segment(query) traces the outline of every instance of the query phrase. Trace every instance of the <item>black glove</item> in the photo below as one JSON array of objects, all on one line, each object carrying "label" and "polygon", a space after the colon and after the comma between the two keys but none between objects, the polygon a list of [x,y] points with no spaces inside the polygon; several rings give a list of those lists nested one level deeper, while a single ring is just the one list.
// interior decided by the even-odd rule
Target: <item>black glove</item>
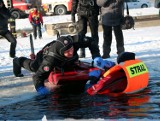
[{"label": "black glove", "polygon": [[72,14],[71,16],[71,20],[74,24],[75,22],[75,14]]},{"label": "black glove", "polygon": [[[84,47],[85,48],[89,46],[90,46],[91,42],[94,41],[96,41],[91,37],[89,37],[83,36],[79,34],[71,36],[73,40],[73,43],[78,43],[79,45],[83,45]],[[84,46],[85,45],[87,46]]]}]

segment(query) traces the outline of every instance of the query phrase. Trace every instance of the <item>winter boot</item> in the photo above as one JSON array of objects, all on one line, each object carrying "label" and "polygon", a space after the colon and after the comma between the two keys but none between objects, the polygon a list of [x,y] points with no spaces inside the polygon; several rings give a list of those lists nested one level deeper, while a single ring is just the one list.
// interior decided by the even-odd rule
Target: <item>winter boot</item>
[{"label": "winter boot", "polygon": [[23,77],[25,75],[21,74],[21,68],[19,60],[19,57],[18,59],[17,57],[13,59],[13,72],[16,77]]},{"label": "winter boot", "polygon": [[11,59],[12,58],[15,58],[15,55],[11,54],[13,55],[10,54]]},{"label": "winter boot", "polygon": [[81,58],[85,58],[85,48],[80,48],[80,53],[79,57]]},{"label": "winter boot", "polygon": [[102,57],[103,59],[110,58],[110,55],[103,55]]}]

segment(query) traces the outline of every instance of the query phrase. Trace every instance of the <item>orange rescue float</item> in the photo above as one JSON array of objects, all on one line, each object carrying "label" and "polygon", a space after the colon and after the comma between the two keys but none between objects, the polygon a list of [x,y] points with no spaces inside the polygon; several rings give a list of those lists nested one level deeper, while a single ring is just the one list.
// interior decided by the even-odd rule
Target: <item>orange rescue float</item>
[{"label": "orange rescue float", "polygon": [[146,65],[141,60],[137,59],[133,60],[129,60],[119,64],[113,67],[103,74],[103,78],[99,80],[97,84],[95,84],[86,91],[91,95],[100,94],[118,93],[121,94],[127,93],[125,94],[134,93],[142,90],[148,86],[149,77],[149,73]]}]

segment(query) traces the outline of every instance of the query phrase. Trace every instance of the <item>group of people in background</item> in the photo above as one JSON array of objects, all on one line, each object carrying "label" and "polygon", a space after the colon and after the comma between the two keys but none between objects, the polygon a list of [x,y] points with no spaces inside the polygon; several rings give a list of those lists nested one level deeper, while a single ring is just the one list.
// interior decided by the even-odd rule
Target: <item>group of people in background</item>
[{"label": "group of people in background", "polygon": [[[8,20],[11,16],[10,12],[5,6],[2,0],[0,0],[0,35],[6,38],[11,43],[10,52],[10,57],[14,58],[13,61],[13,72],[16,77],[22,77],[21,71],[21,67],[22,67],[30,71],[35,72],[35,74],[33,77],[33,81],[36,89],[40,94],[44,94],[48,93],[48,89],[45,88],[44,84],[44,80],[47,78],[54,67],[63,68],[66,66],[71,65],[78,60],[78,57],[86,57],[85,48],[89,47],[92,57],[93,61],[97,64],[103,65],[104,62],[102,58],[106,59],[110,57],[112,38],[112,30],[113,28],[117,44],[117,54],[124,52],[124,40],[121,25],[124,14],[124,0],[73,0],[72,7],[71,16],[72,22],[77,23],[78,27],[78,34],[73,36],[67,35],[69,36],[63,36],[52,42],[48,44],[36,55],[36,59],[32,60],[25,57],[16,57],[16,53],[15,51],[17,42],[15,38],[12,34],[8,29]],[[30,12],[28,19],[33,28],[34,39],[37,39],[37,28],[38,30],[38,36],[40,40],[42,37],[41,26],[43,26],[43,18],[41,14],[36,7]],[[98,47],[99,41],[98,31],[99,21],[98,19],[99,13],[102,19],[103,37],[104,38],[103,45],[103,56],[100,55],[99,46]],[[87,31],[87,27],[88,23],[91,31],[91,37],[86,36]],[[77,52],[80,47],[80,55],[78,56]],[[78,19],[76,22],[76,14]],[[113,63],[111,66],[115,65]],[[44,52],[47,50],[47,53]]]},{"label": "group of people in background", "polygon": [[[76,23],[78,27],[78,34],[82,36],[85,36],[87,32],[88,23],[91,31],[91,37],[95,39],[95,43],[99,44],[99,39],[98,32],[99,22],[98,17],[100,14],[101,18],[103,31],[103,51],[102,58],[109,58],[110,56],[112,40],[112,29],[114,32],[116,41],[117,53],[118,54],[125,51],[124,46],[124,40],[123,33],[121,27],[122,21],[123,23],[124,11],[124,0],[73,0],[72,3],[71,19],[73,23]],[[1,20],[0,24],[0,35],[4,37],[10,42],[11,42],[10,51],[10,57],[14,58],[16,53],[15,51],[17,42],[16,41],[16,36],[13,35],[8,29],[8,20],[12,17],[9,11],[5,6],[3,2],[3,0],[0,0],[0,16]],[[30,13],[28,18],[33,28],[33,31],[34,39],[37,39],[37,35],[38,36],[40,40],[42,37],[41,26],[43,26],[43,18],[37,7],[35,6]],[[85,48],[80,48],[80,52],[79,56],[80,58],[84,58],[86,56],[85,52]],[[78,19],[76,22],[76,14]],[[38,35],[37,33],[38,30]]]},{"label": "group of people in background", "polygon": [[[94,38],[96,43],[98,44],[99,40],[98,33],[98,24],[99,26],[98,15],[100,14],[102,20],[103,36],[104,39],[103,44],[103,53],[102,58],[109,58],[110,56],[112,40],[112,28],[114,31],[115,37],[117,44],[116,43],[117,50],[117,54],[119,54],[125,50],[124,47],[124,42],[123,33],[121,27],[122,21],[123,23],[124,11],[124,0],[73,0],[72,7],[71,18],[73,23],[74,22],[75,24],[75,14],[77,14],[77,18],[78,18],[77,22],[78,26],[78,33],[84,36],[87,32],[87,25],[88,23],[91,31],[91,37],[93,37]],[[82,48],[80,51],[80,57],[85,57],[85,50]]]}]

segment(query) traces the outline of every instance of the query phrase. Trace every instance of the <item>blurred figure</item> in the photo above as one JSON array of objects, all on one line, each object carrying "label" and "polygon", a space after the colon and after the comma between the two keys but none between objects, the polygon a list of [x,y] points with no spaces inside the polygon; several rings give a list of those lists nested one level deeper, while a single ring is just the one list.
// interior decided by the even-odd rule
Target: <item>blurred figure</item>
[{"label": "blurred figure", "polygon": [[[99,20],[98,22],[99,8],[97,4],[96,5],[96,0],[73,0],[72,2],[72,6],[71,19],[74,24],[75,22],[75,15],[77,12],[78,20],[78,30],[80,35],[81,33],[82,37],[83,35],[84,37],[87,32],[87,24],[89,23],[90,28],[91,32],[91,36],[97,41],[94,41],[98,44],[99,39],[98,34],[98,30]],[[80,51],[80,56],[78,57],[82,58],[85,57],[85,48],[81,48]]]},{"label": "blurred figure", "polygon": [[10,56],[10,57],[14,58],[16,54],[15,50],[16,51],[17,40],[16,42],[16,40],[12,34],[8,29],[8,19],[12,17],[11,16],[10,12],[5,6],[3,0],[0,0],[0,35],[7,39],[11,44],[10,47],[10,54],[9,52]]},{"label": "blurred figure", "polygon": [[43,26],[43,19],[42,15],[39,11],[37,7],[34,7],[32,11],[30,12],[29,17],[28,17],[31,24],[33,28],[33,31],[34,39],[37,39],[37,28],[38,30],[38,35],[40,40],[42,38],[41,25]]},{"label": "blurred figure", "polygon": [[123,23],[124,13],[124,0],[97,0],[97,4],[101,7],[102,25],[103,29],[103,35],[104,39],[103,46],[103,53],[102,58],[109,58],[110,56],[111,47],[112,39],[112,29],[113,29],[115,36],[115,37],[117,44],[117,52],[118,56],[121,52],[124,52],[124,42],[123,33],[121,27],[122,21]]}]

